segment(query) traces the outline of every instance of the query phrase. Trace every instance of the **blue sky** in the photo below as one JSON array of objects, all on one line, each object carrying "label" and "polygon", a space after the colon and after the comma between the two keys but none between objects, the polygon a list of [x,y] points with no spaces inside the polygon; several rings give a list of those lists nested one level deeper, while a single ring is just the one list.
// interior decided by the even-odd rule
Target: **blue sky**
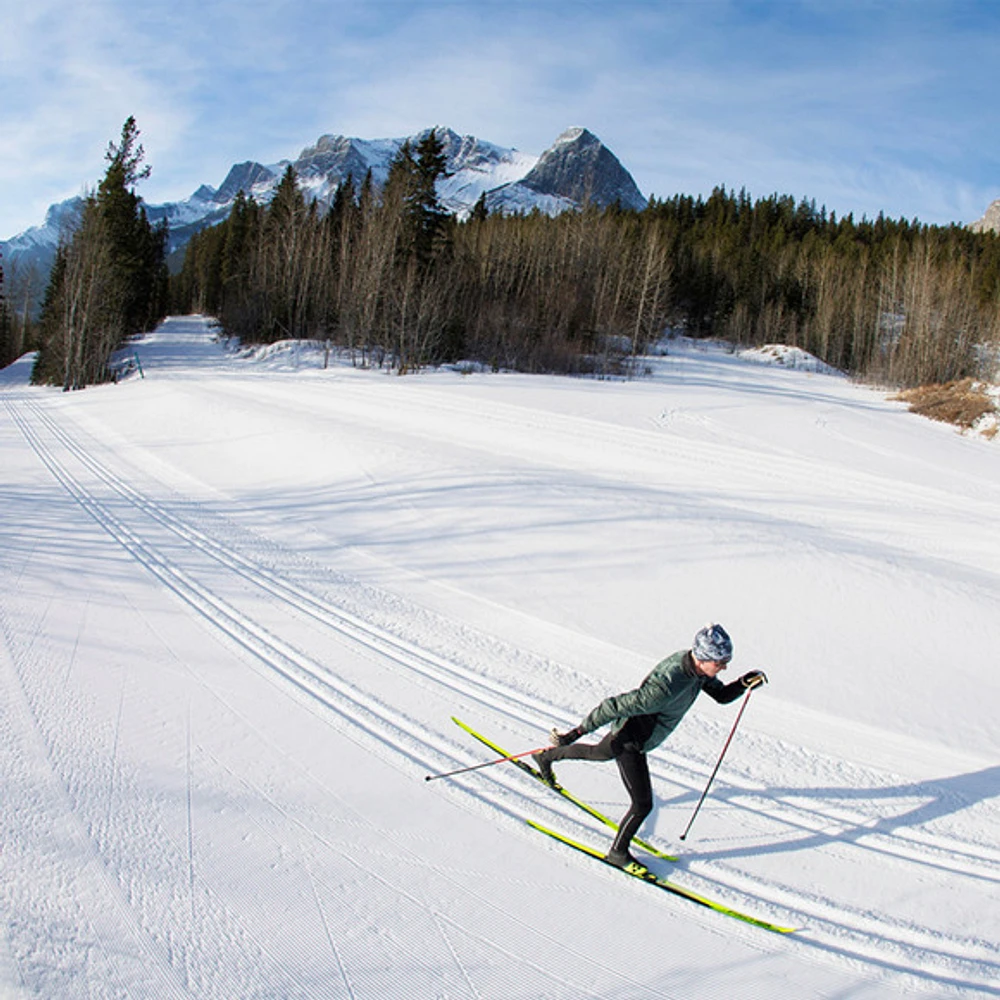
[{"label": "blue sky", "polygon": [[633,174],[644,194],[707,193],[717,184],[746,189],[755,197],[777,192],[813,199],[839,214],[907,216],[938,223],[975,220],[1000,193],[1000,1],[773,0],[765,3],[728,0],[524,0],[200,0],[0,0],[0,239],[42,222],[47,205],[92,187],[104,173],[103,152],[130,113],[138,122],[153,176],[138,189],[151,204],[186,197],[202,183],[220,185],[231,163],[251,159],[267,163],[294,156],[324,132],[372,138],[402,136],[436,124],[539,154],[569,125],[584,125],[601,137]]}]

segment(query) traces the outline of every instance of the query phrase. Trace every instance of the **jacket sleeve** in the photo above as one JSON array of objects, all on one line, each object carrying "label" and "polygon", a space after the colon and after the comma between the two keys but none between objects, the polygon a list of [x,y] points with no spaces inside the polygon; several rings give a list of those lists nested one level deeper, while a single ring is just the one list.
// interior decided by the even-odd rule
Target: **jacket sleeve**
[{"label": "jacket sleeve", "polygon": [[728,684],[724,684],[715,677],[705,680],[702,690],[720,704],[728,704],[738,699],[746,689],[738,679]]},{"label": "jacket sleeve", "polygon": [[639,688],[609,697],[603,701],[590,712],[579,726],[584,733],[593,732],[613,720],[654,713],[663,702],[664,692],[660,684],[653,678],[647,678]]}]

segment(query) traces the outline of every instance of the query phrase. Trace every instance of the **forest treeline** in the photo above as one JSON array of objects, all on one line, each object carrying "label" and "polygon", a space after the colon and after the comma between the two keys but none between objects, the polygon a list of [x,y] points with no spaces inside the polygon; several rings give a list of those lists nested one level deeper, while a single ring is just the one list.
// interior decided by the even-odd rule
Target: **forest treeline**
[{"label": "forest treeline", "polygon": [[[482,198],[465,221],[442,210],[435,187],[447,170],[442,142],[434,132],[399,152],[381,189],[369,177],[344,181],[326,211],[306,198],[290,166],[267,206],[239,195],[226,222],[202,231],[189,242],[181,271],[167,283],[163,256],[167,231],[150,227],[134,185],[146,175],[134,119],[127,120],[119,145],[109,144],[107,175],[86,204],[81,225],[59,251],[42,310],[36,379],[71,387],[109,377],[108,358],[129,334],[150,328],[168,309],[217,315],[226,333],[250,344],[309,338],[349,351],[360,364],[386,365],[403,373],[428,364],[462,360],[524,371],[628,373],[633,360],[669,328],[746,346],[779,342],[804,348],[828,363],[857,376],[902,387],[982,375],[983,349],[1000,344],[1000,236],[903,220],[839,218],[810,202],[777,195],[754,200],[746,193],[717,188],[710,196],[652,200],[642,212],[592,206],[555,216],[490,214]],[[13,327],[0,295],[0,335]]]},{"label": "forest treeline", "polygon": [[0,254],[0,368],[20,356],[20,350],[15,354],[16,346],[14,342],[14,333],[16,321],[9,303],[3,266],[2,254]]},{"label": "forest treeline", "polygon": [[670,327],[743,345],[783,343],[802,347],[843,371],[897,385],[940,382],[978,373],[981,349],[1000,340],[1000,238],[956,226],[936,227],[908,221],[839,219],[811,203],[777,195],[757,200],[719,187],[707,198],[681,196],[651,203],[641,212],[589,207],[552,218],[537,212],[519,216],[487,214],[483,200],[464,222],[442,213],[433,186],[445,170],[440,145],[432,133],[415,149],[404,147],[379,193],[369,179],[342,184],[328,213],[307,202],[290,167],[268,207],[240,197],[227,221],[193,238],[173,290],[175,309],[216,314],[227,332],[247,342],[266,343],[288,338],[313,338],[350,350],[365,363],[389,364],[402,372],[421,365],[462,359],[527,371],[618,370]]},{"label": "forest treeline", "polygon": [[96,191],[86,198],[79,225],[58,248],[43,302],[38,328],[33,334],[39,349],[32,376],[34,382],[59,385],[68,390],[103,381],[113,376],[108,364],[113,352],[124,344],[129,336],[152,328],[166,313],[170,283],[165,262],[167,226],[152,227],[134,187],[149,174],[134,117],[124,123],[119,144],[109,143],[106,156],[108,168]]},{"label": "forest treeline", "polygon": [[38,327],[35,306],[39,292],[46,282],[41,269],[33,261],[25,266],[17,257],[7,263],[0,252],[0,369],[26,353],[37,349]]}]

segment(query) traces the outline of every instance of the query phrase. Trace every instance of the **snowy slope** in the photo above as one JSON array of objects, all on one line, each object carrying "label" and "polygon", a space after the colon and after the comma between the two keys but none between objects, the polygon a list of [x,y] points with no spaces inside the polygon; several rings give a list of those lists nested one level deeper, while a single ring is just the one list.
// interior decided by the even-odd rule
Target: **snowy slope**
[{"label": "snowy slope", "polygon": [[[0,540],[0,844],[0,997],[763,997],[1000,996],[1000,785],[995,718],[1000,686],[992,661],[1000,641],[1000,449],[962,436],[844,379],[684,344],[651,361],[652,377],[632,384],[441,371],[404,378],[332,366],[302,346],[250,356],[225,352],[201,318],[173,319],[136,345],[147,377],[71,395],[27,386],[27,361],[0,373],[0,444],[5,508]],[[678,841],[736,712],[704,698],[650,762],[659,805],[642,832],[682,857],[657,871],[727,904],[800,929],[790,938],[771,934],[658,892],[543,839],[523,822],[532,817],[600,847],[608,832],[507,765],[428,784],[423,776],[487,759],[449,719],[454,713],[516,750],[540,745],[550,725],[574,724],[603,695],[635,685],[658,658],[684,645],[708,618],[723,621],[737,642],[733,673],[763,666],[772,683],[754,695],[708,801],[686,842]],[[626,801],[613,765],[564,764],[560,778],[614,816]]]}]

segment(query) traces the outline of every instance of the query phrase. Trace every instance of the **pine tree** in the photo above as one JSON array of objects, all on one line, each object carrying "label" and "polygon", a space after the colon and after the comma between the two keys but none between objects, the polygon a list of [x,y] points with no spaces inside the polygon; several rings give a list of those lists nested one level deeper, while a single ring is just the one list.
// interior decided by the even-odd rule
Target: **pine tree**
[{"label": "pine tree", "polygon": [[139,131],[134,118],[130,116],[124,124],[119,144],[109,143],[105,158],[109,166],[97,190],[97,203],[105,223],[114,282],[120,303],[122,325],[126,333],[147,329],[158,317],[157,284],[160,279],[165,250],[166,230],[154,230],[150,225],[135,187],[141,181],[149,177],[152,169],[143,163],[145,153],[142,145],[138,143]]},{"label": "pine tree", "polygon": [[0,367],[4,367],[16,358],[12,341],[12,332],[13,328],[5,289],[2,253],[0,253]]},{"label": "pine tree", "polygon": [[222,249],[221,270],[222,302],[215,308],[224,308],[230,298],[234,301],[241,293],[249,275],[249,261],[257,220],[257,207],[253,199],[247,199],[244,193],[241,189],[237,194],[224,230]]},{"label": "pine tree", "polygon": [[78,229],[60,250],[50,278],[42,313],[42,344],[33,377],[37,381],[61,383],[67,390],[107,378],[110,355],[130,335],[150,328],[162,315],[166,307],[167,287],[165,263],[166,226],[151,227],[134,185],[149,176],[150,168],[143,165],[144,149],[138,142],[139,131],[132,116],[124,123],[119,144],[109,143],[106,158],[109,165],[96,193],[87,198]]},{"label": "pine tree", "polygon": [[486,193],[484,190],[477,200],[470,214],[470,221],[477,222],[484,222],[489,216],[489,212],[486,199]]},{"label": "pine tree", "polygon": [[435,130],[431,130],[417,145],[414,167],[413,188],[408,207],[410,213],[414,247],[419,266],[425,269],[437,255],[441,253],[447,244],[447,224],[450,217],[437,198],[437,180],[447,176],[446,167],[447,162],[443,142]]}]

